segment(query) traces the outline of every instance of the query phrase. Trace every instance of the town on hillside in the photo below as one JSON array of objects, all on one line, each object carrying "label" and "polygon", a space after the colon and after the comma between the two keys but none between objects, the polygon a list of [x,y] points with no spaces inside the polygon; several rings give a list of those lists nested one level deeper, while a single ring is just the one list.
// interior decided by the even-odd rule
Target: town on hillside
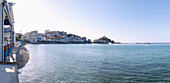
[{"label": "town on hillside", "polygon": [[91,39],[87,39],[86,37],[82,37],[74,34],[67,34],[67,32],[61,31],[55,31],[45,30],[45,33],[38,33],[38,31],[33,31],[25,33],[27,34],[16,33],[16,35],[15,36],[17,41],[22,41],[26,43],[42,44],[56,43],[69,44],[69,43],[74,44],[74,43],[77,44],[92,44],[90,43],[105,44],[114,43],[114,41],[104,36],[102,38],[96,39],[92,42]]}]

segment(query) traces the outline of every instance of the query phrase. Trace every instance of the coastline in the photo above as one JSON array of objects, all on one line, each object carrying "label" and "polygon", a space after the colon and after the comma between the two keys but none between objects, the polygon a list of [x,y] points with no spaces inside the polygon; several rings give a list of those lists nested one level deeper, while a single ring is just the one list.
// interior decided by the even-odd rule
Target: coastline
[{"label": "coastline", "polygon": [[[42,42],[44,43],[40,42],[42,43],[24,43],[19,45],[13,49],[15,51],[16,55],[16,59],[18,67],[18,69],[20,69],[24,67],[27,63],[28,62],[30,57],[30,53],[29,52],[25,46],[27,44],[104,44],[102,43],[92,43],[94,42],[90,43],[76,43],[78,42],[74,43],[76,42],[72,43],[74,42],[70,43],[56,42]],[[114,42],[116,43],[111,43],[114,44],[147,44],[145,43],[120,43]]]},{"label": "coastline", "polygon": [[[69,45],[61,44],[63,45],[55,44],[56,45],[51,44],[39,45],[29,44],[28,48],[29,47],[31,48],[30,53],[34,53],[31,59],[25,67],[20,70],[21,73],[19,74],[20,82],[36,82],[34,83],[43,82],[45,83],[50,82],[82,82],[80,81],[88,82],[94,82],[98,81],[99,82],[112,79],[114,83],[114,80],[118,80],[126,82],[129,80],[125,78],[131,76],[131,74],[134,74],[138,76],[133,76],[131,77],[138,81],[143,81],[141,74],[141,73],[145,73],[147,72],[146,77],[144,80],[150,81],[150,78],[154,78],[155,74],[151,72],[155,72],[154,68],[155,68],[154,62],[161,61],[161,63],[157,63],[158,67],[162,70],[166,67],[167,69],[165,71],[159,71],[159,73],[155,73],[159,76],[167,76],[165,75],[160,75],[160,73],[166,74],[167,71],[168,73],[168,69],[166,66],[164,60],[162,60],[163,57],[164,59],[168,60],[167,52],[162,56],[158,56],[161,55],[163,50],[164,51],[169,52],[167,48],[169,48],[170,45],[166,46],[162,45],[147,45],[149,46],[143,45],[114,45],[116,46],[110,45],[112,46],[106,45],[84,45],[86,44],[79,45],[75,45],[67,44]],[[127,67],[128,66],[133,67],[127,70],[123,69]],[[154,60],[154,61],[151,66],[150,63],[151,60]],[[155,57],[155,52],[160,54]],[[123,76],[121,80],[117,76]],[[148,67],[153,70],[147,71],[148,68]],[[133,72],[132,69],[135,69],[136,73]],[[43,51],[44,52],[35,53],[39,51]],[[147,65],[145,64],[149,64],[146,68],[144,67]],[[114,74],[115,75],[117,75],[113,78],[112,78]],[[135,63],[140,63],[140,67],[139,65]],[[124,65],[118,66],[121,64],[126,64]],[[145,68],[146,69],[141,70],[141,68]],[[147,51],[149,50],[155,50],[153,51]],[[159,60],[155,60],[156,57]],[[121,69],[118,72],[117,69]],[[85,75],[84,72],[88,72]],[[77,77],[81,77],[78,80]],[[169,80],[169,77],[165,78]],[[162,79],[161,77],[157,79]],[[113,71],[108,71],[108,70],[112,70]],[[137,72],[137,71],[142,71],[141,72]],[[105,77],[105,75],[107,76],[109,77]],[[89,80],[85,79],[90,79],[90,81]],[[152,54],[149,53],[152,52]],[[27,47],[28,43],[26,46]],[[100,51],[103,50],[105,51]],[[145,59],[148,58],[150,59]],[[138,66],[133,66],[136,65]],[[104,70],[104,75],[103,73]],[[119,72],[121,73],[116,73]],[[107,74],[110,73],[112,74]],[[103,78],[105,79],[100,79]]]},{"label": "coastline", "polygon": [[33,43],[29,42],[25,42],[28,44],[152,44],[150,43],[124,43],[120,42],[110,43],[96,43],[94,42],[88,43],[74,42],[35,42]]}]

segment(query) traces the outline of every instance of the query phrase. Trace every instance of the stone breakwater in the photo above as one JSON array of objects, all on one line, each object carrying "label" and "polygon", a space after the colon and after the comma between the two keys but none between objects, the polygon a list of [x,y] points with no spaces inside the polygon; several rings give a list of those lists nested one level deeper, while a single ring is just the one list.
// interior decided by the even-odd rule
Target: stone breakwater
[{"label": "stone breakwater", "polygon": [[28,50],[27,50],[25,46],[27,44],[24,44],[20,45],[18,48],[17,46],[16,56],[17,54],[16,58],[18,66],[18,69],[23,68],[25,66],[29,59],[29,55],[30,55]]}]

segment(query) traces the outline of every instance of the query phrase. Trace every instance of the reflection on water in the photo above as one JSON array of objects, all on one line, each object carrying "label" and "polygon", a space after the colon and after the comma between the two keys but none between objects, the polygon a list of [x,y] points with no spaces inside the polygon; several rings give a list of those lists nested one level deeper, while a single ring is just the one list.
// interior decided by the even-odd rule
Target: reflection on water
[{"label": "reflection on water", "polygon": [[39,83],[72,82],[170,82],[170,45],[114,45],[97,45],[75,44],[56,44],[44,45],[42,44],[38,45],[34,45],[28,44],[30,45],[26,45],[31,54],[30,59],[27,65],[23,68],[19,70],[20,74],[19,75],[19,79],[21,83]]}]

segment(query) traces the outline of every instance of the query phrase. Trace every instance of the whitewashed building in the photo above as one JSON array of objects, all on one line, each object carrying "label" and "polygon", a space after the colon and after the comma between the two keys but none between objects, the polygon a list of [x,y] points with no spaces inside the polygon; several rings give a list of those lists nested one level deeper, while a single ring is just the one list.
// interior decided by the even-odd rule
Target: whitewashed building
[{"label": "whitewashed building", "polygon": [[49,33],[49,30],[45,30],[45,33]]},{"label": "whitewashed building", "polygon": [[44,35],[42,34],[38,34],[38,41],[45,41],[46,39]]},{"label": "whitewashed building", "polygon": [[29,41],[33,43],[36,43],[38,40],[38,31],[31,31],[29,34]]},{"label": "whitewashed building", "polygon": [[24,40],[28,41],[29,39],[29,33],[25,33],[27,34],[22,35],[21,40],[24,41]]}]

